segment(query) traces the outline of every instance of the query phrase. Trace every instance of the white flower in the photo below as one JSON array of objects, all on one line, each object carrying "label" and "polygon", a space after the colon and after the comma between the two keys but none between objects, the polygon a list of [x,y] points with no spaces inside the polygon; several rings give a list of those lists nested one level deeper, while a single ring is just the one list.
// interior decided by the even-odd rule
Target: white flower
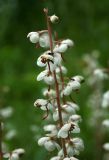
[{"label": "white flower", "polygon": [[50,151],[50,152],[54,150],[55,150],[56,146],[54,141],[49,141],[45,142],[44,146],[46,150]]},{"label": "white flower", "polygon": [[44,33],[40,35],[39,41],[39,45],[44,48],[49,48],[49,46],[50,46],[48,33]]},{"label": "white flower", "polygon": [[67,44],[59,44],[61,45],[56,45],[53,51],[54,53],[57,52],[61,53],[66,52],[68,48]]},{"label": "white flower", "polygon": [[50,15],[50,20],[52,23],[56,23],[60,20],[59,19],[56,15],[52,15],[51,17]]},{"label": "white flower", "polygon": [[65,138],[69,137],[68,136],[68,133],[71,127],[71,124],[69,123],[67,124],[66,124],[60,129],[58,133],[58,137]]},{"label": "white flower", "polygon": [[3,157],[9,158],[9,160],[19,160],[19,157],[25,153],[25,150],[21,148],[13,150],[11,154],[7,154]]},{"label": "white flower", "polygon": [[56,93],[55,90],[51,89],[50,90],[46,89],[43,90],[43,95],[45,96],[52,97],[50,98],[55,97],[56,97]]},{"label": "white flower", "polygon": [[65,138],[67,138],[70,130],[72,133],[79,133],[80,131],[80,129],[76,123],[75,123],[70,122],[66,124],[62,126],[63,127],[59,130],[58,135],[58,137]]},{"label": "white flower", "polygon": [[55,148],[60,149],[60,147],[53,139],[52,141],[50,137],[43,137],[39,139],[38,142],[38,143],[40,146],[44,146],[46,150],[50,151],[50,152],[54,150]]},{"label": "white flower", "polygon": [[50,137],[43,137],[38,140],[38,144],[39,146],[43,146],[44,145],[46,141],[50,140]]},{"label": "white flower", "polygon": [[61,160],[61,157],[57,156],[53,157],[49,160]]},{"label": "white flower", "polygon": [[84,77],[83,77],[79,75],[75,76],[71,78],[73,81],[76,81],[80,83],[84,82]]},{"label": "white flower", "polygon": [[109,107],[109,91],[108,91],[104,93],[102,101],[102,107],[105,108]]},{"label": "white flower", "polygon": [[13,149],[13,153],[18,153],[16,154],[21,155],[25,153],[25,150],[23,148],[19,148],[14,150]]},{"label": "white flower", "polygon": [[81,117],[82,116],[75,114],[71,116],[70,117],[69,119],[73,122],[77,122],[81,121]]},{"label": "white flower", "polygon": [[96,69],[94,70],[94,74],[99,80],[103,80],[107,78],[108,77],[106,73],[103,73],[105,72],[101,69]]},{"label": "white flower", "polygon": [[50,104],[47,100],[43,99],[38,99],[34,102],[34,106],[37,107],[41,108],[42,110],[46,110],[50,108]]},{"label": "white flower", "polygon": [[109,128],[109,119],[105,119],[102,123],[102,125]]},{"label": "white flower", "polygon": [[10,157],[9,156],[9,160],[19,160],[19,155],[16,153],[12,153]]},{"label": "white flower", "polygon": [[45,70],[41,72],[37,77],[37,81],[45,80],[44,81],[45,83],[49,85],[52,85],[54,82],[54,78],[52,74],[52,73],[47,70]]},{"label": "white flower", "polygon": [[78,138],[73,138],[72,140],[74,148],[77,150],[82,151],[84,148],[84,144],[82,139]]},{"label": "white flower", "polygon": [[31,42],[33,43],[37,43],[39,40],[39,33],[35,32],[31,32],[27,35],[27,39],[29,37]]},{"label": "white flower", "polygon": [[[80,110],[79,109],[79,107],[76,103],[67,101],[66,104],[70,107],[74,109],[76,111]],[[67,113],[68,111],[69,109],[69,113],[71,111],[70,108],[67,107],[66,110],[67,108]]]},{"label": "white flower", "polygon": [[103,148],[107,151],[109,151],[109,143],[105,143],[103,146]]},{"label": "white flower", "polygon": [[44,78],[44,82],[49,85],[55,84],[54,83],[54,78],[52,74],[48,74],[50,75],[46,75]]},{"label": "white flower", "polygon": [[46,75],[48,75],[48,70],[45,70],[41,72],[37,77],[37,81],[39,81],[43,80]]},{"label": "white flower", "polygon": [[53,56],[52,56],[48,54],[44,54],[40,56],[37,61],[37,65],[41,67],[42,67],[46,66],[48,62],[52,62],[53,64]]},{"label": "white flower", "polygon": [[80,89],[81,85],[78,81],[70,81],[62,92],[61,95],[62,96],[64,94],[66,96],[70,95],[72,92],[72,91],[76,91]]},{"label": "white flower", "polygon": [[0,116],[2,116],[4,118],[9,118],[13,113],[13,108],[9,106],[9,107],[4,108],[0,109]]},{"label": "white flower", "polygon": [[47,136],[53,137],[57,135],[57,127],[55,125],[51,124],[44,126],[44,131],[47,131],[51,133],[47,134]]},{"label": "white flower", "polygon": [[70,39],[65,39],[67,40],[64,40],[60,43],[65,44],[67,44],[68,47],[70,47],[74,46],[74,42]]}]

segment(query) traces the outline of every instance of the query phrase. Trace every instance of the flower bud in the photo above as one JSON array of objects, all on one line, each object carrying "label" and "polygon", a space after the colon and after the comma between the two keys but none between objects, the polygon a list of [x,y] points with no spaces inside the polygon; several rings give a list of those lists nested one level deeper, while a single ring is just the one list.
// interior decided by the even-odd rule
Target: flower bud
[{"label": "flower bud", "polygon": [[27,39],[29,37],[31,42],[33,43],[37,43],[39,40],[39,33],[35,32],[31,32],[27,35]]},{"label": "flower bud", "polygon": [[53,23],[58,23],[59,22],[59,18],[55,15],[51,15],[53,16],[50,16],[50,21]]}]

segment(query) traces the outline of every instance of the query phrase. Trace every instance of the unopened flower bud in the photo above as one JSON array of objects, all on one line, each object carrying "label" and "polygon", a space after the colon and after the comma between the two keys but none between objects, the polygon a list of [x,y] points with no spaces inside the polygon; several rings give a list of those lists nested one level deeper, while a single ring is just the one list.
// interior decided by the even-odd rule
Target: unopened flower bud
[{"label": "unopened flower bud", "polygon": [[31,32],[27,35],[27,39],[29,37],[31,42],[33,43],[37,43],[39,40],[39,33],[35,32]]},{"label": "unopened flower bud", "polygon": [[50,21],[53,23],[58,23],[59,21],[59,17],[55,16],[57,15],[53,15],[51,16],[50,17]]}]

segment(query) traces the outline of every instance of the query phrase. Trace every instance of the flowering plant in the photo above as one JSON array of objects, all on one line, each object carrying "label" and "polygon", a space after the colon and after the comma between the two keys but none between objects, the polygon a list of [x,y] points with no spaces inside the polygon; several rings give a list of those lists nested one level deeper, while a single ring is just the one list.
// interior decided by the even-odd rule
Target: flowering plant
[{"label": "flowering plant", "polygon": [[[71,94],[80,90],[81,84],[85,81],[83,77],[79,75],[68,78],[64,77],[64,76],[67,72],[67,70],[65,66],[63,66],[64,56],[64,52],[66,52],[69,48],[74,46],[74,42],[70,39],[60,40],[57,39],[57,35],[56,33],[54,37],[52,34],[51,27],[51,23],[57,23],[59,19],[56,15],[50,16],[48,16],[48,9],[44,9],[44,11],[46,18],[47,26],[47,30],[40,31],[34,32],[30,32],[27,36],[30,40],[31,42],[36,44],[36,47],[40,46],[40,47],[48,49],[41,55],[40,55],[37,61],[37,65],[40,67],[44,67],[45,68],[37,77],[37,81],[44,81],[47,85],[49,87],[43,90],[44,99],[37,99],[34,103],[35,108],[39,108],[44,111],[44,115],[43,119],[49,120],[50,118],[53,122],[52,124],[44,125],[44,131],[48,132],[46,135],[38,140],[38,144],[41,146],[44,146],[46,150],[50,152],[55,150],[56,149],[58,150],[58,154],[50,159],[53,160],[76,160],[78,159],[74,157],[79,154],[79,152],[83,150],[84,147],[83,142],[81,138],[75,137],[72,138],[72,133],[75,134],[80,132],[79,123],[81,120],[81,116],[75,112],[79,110],[79,106],[76,103],[72,98]],[[70,101],[69,99],[70,96]]]}]

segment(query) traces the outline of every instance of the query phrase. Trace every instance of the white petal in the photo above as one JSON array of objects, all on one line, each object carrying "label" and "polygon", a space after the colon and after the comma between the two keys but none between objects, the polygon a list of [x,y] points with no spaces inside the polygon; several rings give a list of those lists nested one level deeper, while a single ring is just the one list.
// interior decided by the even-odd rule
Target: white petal
[{"label": "white petal", "polygon": [[36,32],[31,32],[27,35],[27,39],[29,37],[31,42],[33,43],[37,43],[39,40],[39,34]]},{"label": "white petal", "polygon": [[57,156],[53,157],[49,160],[61,160],[61,157]]},{"label": "white petal", "polygon": [[107,151],[109,151],[109,143],[105,143],[103,146],[103,148]]},{"label": "white petal", "polygon": [[38,140],[38,144],[39,146],[43,146],[44,145],[46,141],[50,140],[50,138],[48,137],[43,137]]},{"label": "white petal", "polygon": [[56,147],[54,142],[52,141],[47,141],[44,143],[44,148],[45,146],[46,150],[50,151],[53,151]]},{"label": "white petal", "polygon": [[69,123],[67,124],[66,124],[60,129],[58,133],[58,137],[65,138],[69,137],[68,136],[68,131],[70,130],[71,124]]},{"label": "white petal", "polygon": [[37,77],[37,81],[39,81],[43,80],[46,75],[47,75],[48,71],[46,70],[44,71],[42,71]]},{"label": "white petal", "polygon": [[64,40],[60,43],[65,44],[66,44],[70,47],[74,46],[74,42],[72,40],[68,39]]}]

